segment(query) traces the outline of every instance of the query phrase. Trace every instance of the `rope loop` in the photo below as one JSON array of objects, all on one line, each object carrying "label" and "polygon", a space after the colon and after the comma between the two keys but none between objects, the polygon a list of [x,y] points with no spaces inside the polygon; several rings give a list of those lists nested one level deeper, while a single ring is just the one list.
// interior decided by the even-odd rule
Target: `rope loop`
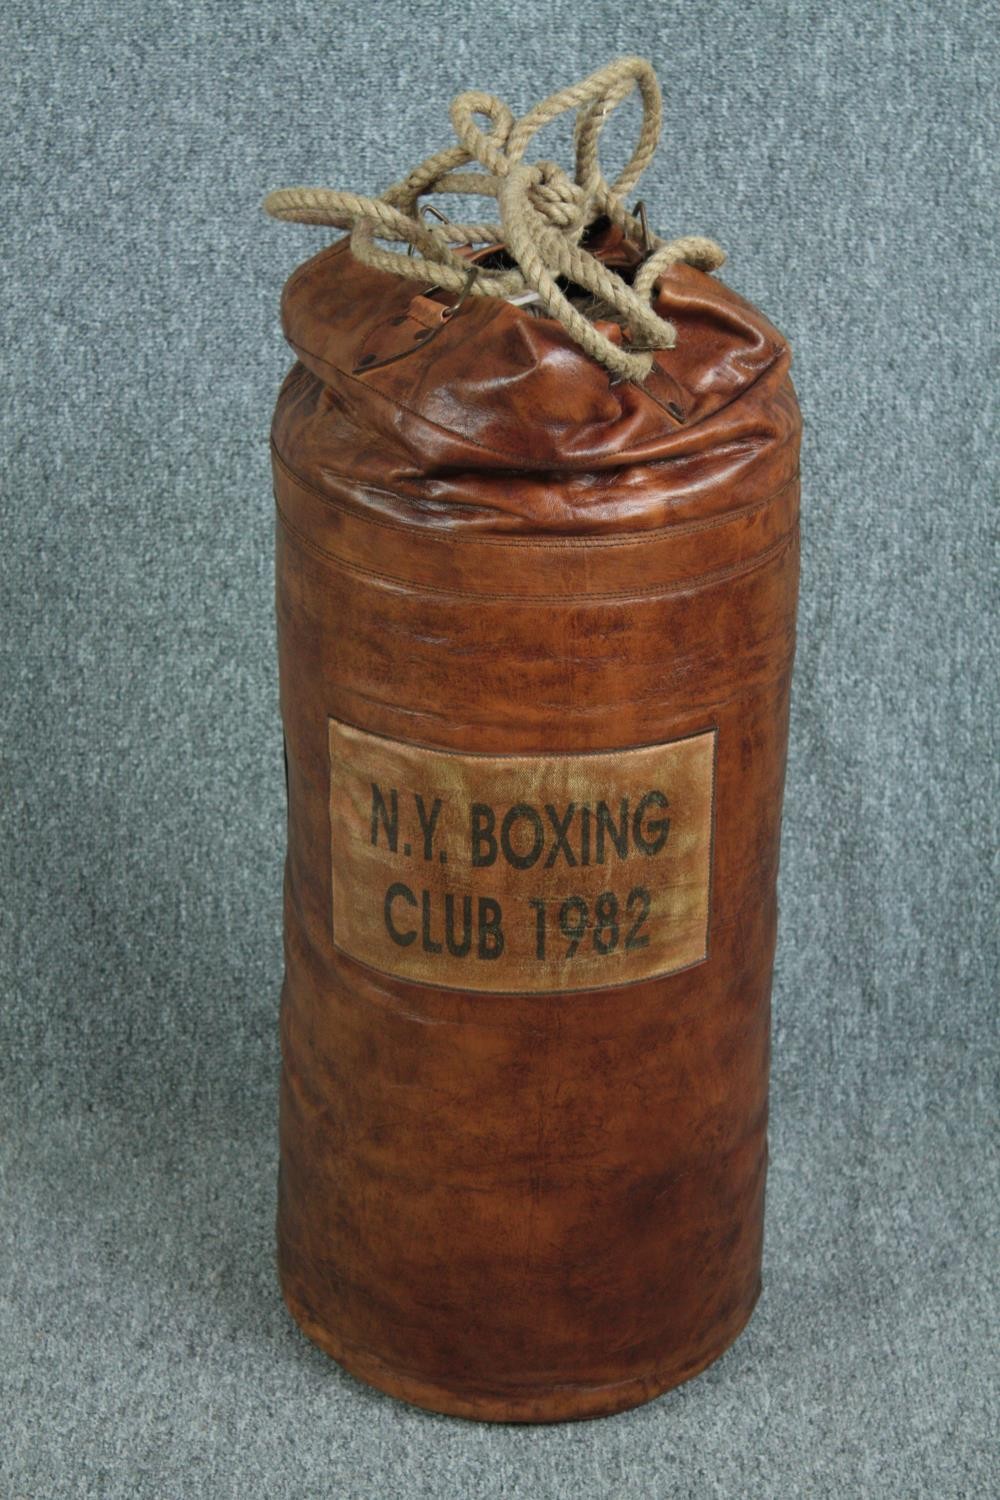
[{"label": "rope loop", "polygon": [[[724,253],[714,241],[694,235],[668,241],[650,234],[650,247],[631,284],[588,252],[581,240],[590,224],[605,216],[631,238],[639,240],[644,228],[623,203],[654,156],[662,122],[661,94],[654,70],[646,59],[626,56],[541,101],[518,120],[499,97],[482,91],[464,91],[451,102],[450,117],[458,143],[429,157],[376,198],[322,188],[282,188],[264,199],[264,210],[279,220],[331,225],[351,232],[351,254],[368,266],[459,292],[505,298],[530,291],[583,349],[618,378],[642,382],[652,366],[654,349],[674,346],[677,331],[650,304],[656,281],[670,265],[680,261],[711,271],[724,263]],[[643,109],[639,135],[630,159],[612,184],[599,163],[599,140],[610,114],[637,88]],[[436,192],[495,198],[499,222],[428,222],[419,211],[420,196]],[[574,110],[575,179],[553,160],[524,160],[532,139],[548,123]],[[618,317],[636,347],[622,346],[604,335],[567,297],[563,288],[568,281],[584,288]],[[468,289],[468,262],[451,247],[502,241],[515,264],[509,271],[481,272]],[[408,246],[406,253],[385,249],[380,240]]]}]

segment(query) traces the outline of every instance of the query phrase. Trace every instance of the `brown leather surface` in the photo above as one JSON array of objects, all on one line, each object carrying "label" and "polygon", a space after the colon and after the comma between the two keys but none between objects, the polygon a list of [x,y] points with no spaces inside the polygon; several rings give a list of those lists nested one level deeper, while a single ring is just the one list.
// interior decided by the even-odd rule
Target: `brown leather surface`
[{"label": "brown leather surface", "polygon": [[[362,1379],[435,1410],[494,1420],[553,1420],[609,1413],[645,1400],[702,1369],[738,1335],[759,1293],[765,1169],[770,986],[776,922],[775,895],[798,570],[798,415],[785,343],[763,317],[713,277],[679,264],[662,279],[659,306],[679,330],[644,389],[612,380],[551,320],[495,299],[473,298],[435,327],[437,293],[356,264],[342,240],[298,270],[284,291],[284,328],[298,358],[280,393],[273,429],[280,678],[289,790],[279,1224],[280,1272],[289,1307],[306,1332]],[[330,719],[410,746],[488,756],[566,756],[671,743],[714,730],[716,759],[707,959],[668,976],[586,990],[502,994],[408,981],[356,961],[333,941]],[[607,256],[624,264],[638,252],[608,235]]]}]

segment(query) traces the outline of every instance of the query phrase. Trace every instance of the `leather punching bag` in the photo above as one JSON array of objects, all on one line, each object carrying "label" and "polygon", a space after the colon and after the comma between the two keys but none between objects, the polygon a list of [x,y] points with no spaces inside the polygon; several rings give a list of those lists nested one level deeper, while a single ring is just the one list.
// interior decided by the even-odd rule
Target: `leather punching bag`
[{"label": "leather punching bag", "polygon": [[[649,304],[677,338],[650,353],[644,379],[616,378],[552,311],[551,295],[465,295],[377,264],[355,229],[295,272],[283,295],[283,327],[297,359],[280,393],[273,426],[280,682],[288,777],[279,1216],[280,1276],[290,1310],[307,1334],[361,1379],[436,1411],[494,1420],[545,1421],[607,1414],[647,1400],[710,1364],[747,1323],[760,1289],[775,894],[798,574],[798,416],[785,341],[760,314],[705,269],[668,255]],[[574,232],[589,258],[626,285],[650,252],[642,237],[604,212]],[[518,272],[510,240],[451,250],[451,266]],[[591,317],[608,343],[625,351],[643,342],[615,315]],[[579,309],[581,288],[561,270],[559,293]]]}]

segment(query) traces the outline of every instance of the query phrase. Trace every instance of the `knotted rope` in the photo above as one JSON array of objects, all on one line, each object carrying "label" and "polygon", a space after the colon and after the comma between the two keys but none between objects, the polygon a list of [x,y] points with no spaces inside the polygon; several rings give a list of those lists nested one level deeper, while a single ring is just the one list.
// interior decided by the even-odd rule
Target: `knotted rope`
[{"label": "knotted rope", "polygon": [[[350,230],[352,255],[367,265],[452,291],[506,298],[532,292],[584,350],[619,378],[641,382],[651,369],[654,349],[674,347],[677,330],[654,311],[650,300],[656,280],[670,264],[680,261],[711,271],[724,263],[724,252],[710,239],[692,236],[666,241],[648,231],[623,202],[653,157],[662,124],[661,94],[654,70],[645,59],[630,57],[617,60],[539,103],[518,120],[497,96],[476,90],[459,94],[449,108],[458,143],[429,157],[378,198],[321,188],[288,188],[270,193],[262,206],[280,220],[330,225]],[[599,165],[598,142],[609,115],[635,88],[641,93],[642,121],[638,140],[628,164],[611,184]],[[650,247],[631,284],[584,249],[580,241],[589,225],[602,216]],[[495,197],[500,224],[443,221],[432,226],[418,211],[418,199],[429,192]],[[575,111],[575,180],[553,161],[524,162],[524,154],[535,133],[570,109]],[[625,348],[605,336],[567,297],[558,281],[582,286],[619,317],[633,342]],[[451,246],[502,242],[516,265],[507,271],[478,270],[470,287],[470,265]],[[407,244],[407,254],[382,248],[375,239]],[[488,132],[476,125],[477,115],[490,123]],[[459,170],[473,161],[483,170]]]}]

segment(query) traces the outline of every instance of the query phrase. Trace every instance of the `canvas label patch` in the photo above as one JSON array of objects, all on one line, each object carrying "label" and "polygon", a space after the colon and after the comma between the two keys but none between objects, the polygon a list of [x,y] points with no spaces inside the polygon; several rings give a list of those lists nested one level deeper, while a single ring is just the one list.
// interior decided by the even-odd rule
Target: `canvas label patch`
[{"label": "canvas label patch", "polygon": [[331,718],[329,727],[333,934],[337,947],[369,967],[405,980],[472,991],[524,993],[590,990],[670,974],[707,958],[715,766],[715,730],[659,745],[598,753],[487,755],[432,749],[376,735]]}]

